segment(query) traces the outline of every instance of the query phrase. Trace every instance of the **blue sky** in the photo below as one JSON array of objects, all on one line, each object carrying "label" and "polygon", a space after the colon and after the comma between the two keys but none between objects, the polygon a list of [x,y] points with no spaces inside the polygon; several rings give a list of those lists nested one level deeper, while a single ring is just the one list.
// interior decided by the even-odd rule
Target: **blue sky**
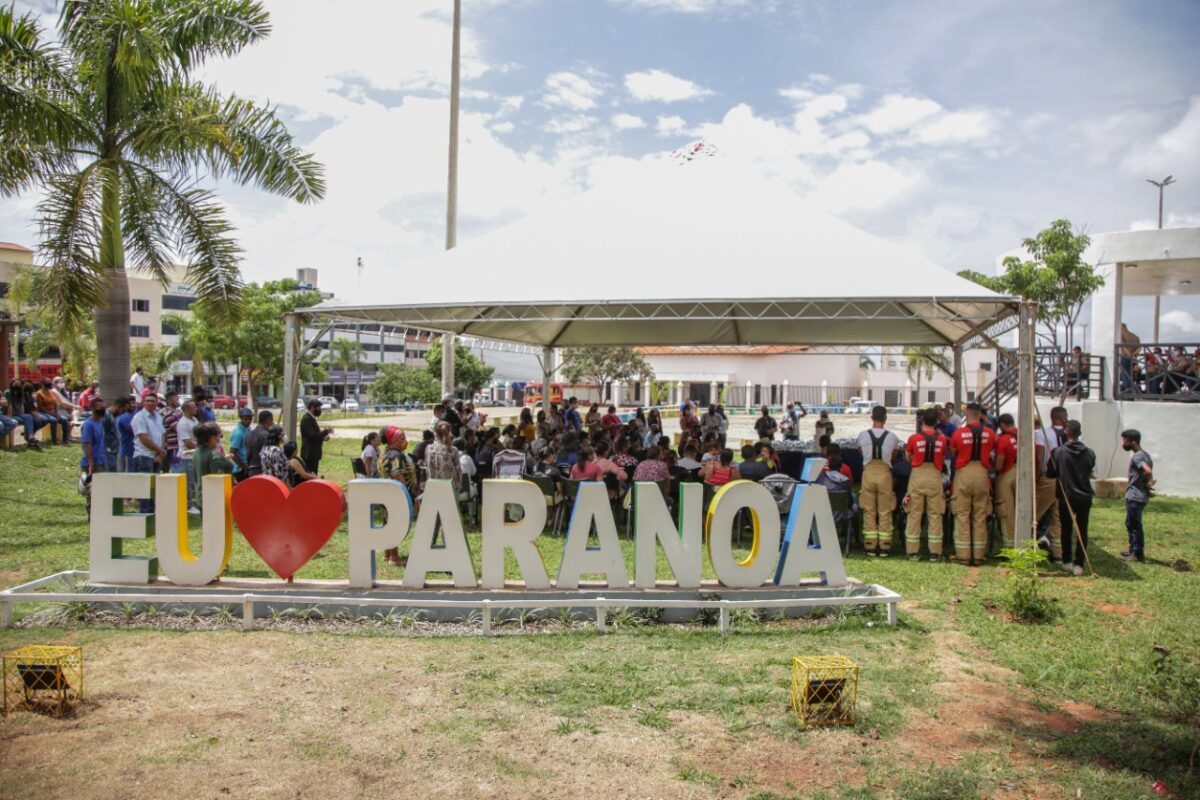
[{"label": "blue sky", "polygon": [[[1200,2],[788,2],[784,0],[465,0],[463,134],[460,240],[476,236],[587,186],[595,172],[611,162],[647,158],[701,138],[873,233],[918,249],[947,268],[993,270],[997,256],[1060,216],[1094,232],[1153,225],[1157,197],[1144,178],[1176,175],[1167,195],[1168,226],[1200,223]],[[442,234],[450,0],[281,0],[268,3],[276,31],[269,41],[205,70],[225,90],[273,102],[329,169],[330,197],[309,209],[234,187],[221,187],[247,251],[246,275],[253,280],[274,277],[304,265],[320,268],[322,284],[335,291],[352,285],[357,256],[372,270],[400,270],[406,260],[438,248]],[[0,207],[0,238],[33,243],[31,196]],[[1163,334],[1200,338],[1200,311],[1192,301],[1167,299],[1163,311],[1178,311]],[[1132,303],[1135,328],[1149,329],[1146,303]]]}]

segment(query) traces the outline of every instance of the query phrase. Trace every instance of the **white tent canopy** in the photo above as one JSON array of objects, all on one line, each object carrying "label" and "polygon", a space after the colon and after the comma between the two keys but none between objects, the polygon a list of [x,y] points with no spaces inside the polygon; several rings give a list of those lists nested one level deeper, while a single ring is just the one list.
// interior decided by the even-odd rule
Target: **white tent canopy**
[{"label": "white tent canopy", "polygon": [[785,185],[763,179],[721,156],[686,161],[630,162],[624,168],[598,178],[594,188],[443,253],[412,262],[391,273],[366,277],[352,296],[302,310],[333,321],[389,324],[545,346],[628,345],[884,344],[958,345],[1016,312],[1017,302],[958,277],[909,249],[881,240],[804,202]]}]

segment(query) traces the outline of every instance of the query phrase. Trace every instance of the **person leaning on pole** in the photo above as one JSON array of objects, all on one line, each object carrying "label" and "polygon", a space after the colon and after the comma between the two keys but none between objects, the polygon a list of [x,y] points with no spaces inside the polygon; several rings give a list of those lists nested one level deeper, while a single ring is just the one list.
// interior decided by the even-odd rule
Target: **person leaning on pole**
[{"label": "person leaning on pole", "polygon": [[864,513],[863,527],[865,548],[868,556],[889,556],[893,532],[893,512],[897,506],[893,485],[892,464],[896,461],[901,451],[901,444],[897,436],[886,429],[887,412],[884,406],[875,406],[871,412],[873,427],[860,433],[856,440],[864,462],[859,501]]},{"label": "person leaning on pole", "polygon": [[928,515],[928,544],[931,562],[938,562],[942,559],[943,537],[943,518],[945,511],[945,498],[943,482],[944,459],[948,448],[946,437],[937,430],[938,410],[931,408],[922,412],[921,428],[909,438],[905,449],[906,455],[913,465],[908,487],[908,516],[906,530],[906,548],[909,559],[916,560],[919,556],[922,516]]},{"label": "person leaning on pole", "polygon": [[982,407],[977,403],[967,403],[964,425],[956,429],[950,440],[950,449],[954,456],[954,475],[952,507],[955,518],[954,542],[957,559],[970,565],[980,564],[986,559],[988,539],[988,519],[992,511],[990,471],[996,434],[982,424]]},{"label": "person leaning on pole", "polygon": [[1083,565],[1087,560],[1088,533],[1091,505],[1095,493],[1091,482],[1095,470],[1096,454],[1081,441],[1082,428],[1077,420],[1069,420],[1064,427],[1065,441],[1054,451],[1053,456],[1061,489],[1060,503],[1066,513],[1066,518],[1061,521],[1065,527],[1062,539],[1062,569],[1077,576],[1083,574]]}]

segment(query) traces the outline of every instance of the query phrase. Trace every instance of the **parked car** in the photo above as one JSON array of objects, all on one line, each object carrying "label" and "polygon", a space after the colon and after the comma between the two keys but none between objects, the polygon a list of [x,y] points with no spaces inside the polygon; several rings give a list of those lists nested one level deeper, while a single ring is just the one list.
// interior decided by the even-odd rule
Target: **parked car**
[{"label": "parked car", "polygon": [[347,411],[360,411],[360,406],[356,399],[352,398],[347,398],[342,404],[342,410]]},{"label": "parked car", "polygon": [[874,404],[870,401],[860,400],[857,399],[852,401],[851,405],[845,409],[845,413],[850,414],[870,414]]},{"label": "parked car", "polygon": [[238,395],[238,407],[246,407],[250,402],[250,398],[246,395]]},{"label": "parked car", "polygon": [[223,394],[214,394],[209,396],[209,401],[212,408],[219,410],[232,410],[235,406],[233,398],[231,396]]},{"label": "parked car", "polygon": [[335,410],[340,408],[340,403],[335,397],[329,396],[321,396],[317,398],[321,403],[322,410]]},{"label": "parked car", "polygon": [[268,395],[261,395],[255,398],[255,407],[261,409],[278,409],[282,408],[282,401]]}]

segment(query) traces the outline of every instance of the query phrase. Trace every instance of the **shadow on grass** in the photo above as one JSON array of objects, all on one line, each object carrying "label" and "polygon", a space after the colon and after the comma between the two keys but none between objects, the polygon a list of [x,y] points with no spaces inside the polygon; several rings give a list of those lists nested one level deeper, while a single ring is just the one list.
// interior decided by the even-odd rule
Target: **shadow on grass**
[{"label": "shadow on grass", "polygon": [[1154,719],[1116,718],[1081,723],[1074,732],[1049,734],[1042,728],[1017,726],[1017,734],[1032,738],[1047,737],[1047,751],[1057,759],[1069,759],[1083,766],[1099,766],[1109,771],[1123,770],[1144,775],[1147,787],[1154,781],[1161,779],[1178,797],[1200,797],[1200,777],[1190,763],[1194,750],[1200,743],[1200,737],[1195,728]]},{"label": "shadow on grass", "polygon": [[1098,576],[1119,581],[1139,581],[1143,578],[1126,562],[1107,551],[1094,546],[1090,546],[1087,553]]}]

